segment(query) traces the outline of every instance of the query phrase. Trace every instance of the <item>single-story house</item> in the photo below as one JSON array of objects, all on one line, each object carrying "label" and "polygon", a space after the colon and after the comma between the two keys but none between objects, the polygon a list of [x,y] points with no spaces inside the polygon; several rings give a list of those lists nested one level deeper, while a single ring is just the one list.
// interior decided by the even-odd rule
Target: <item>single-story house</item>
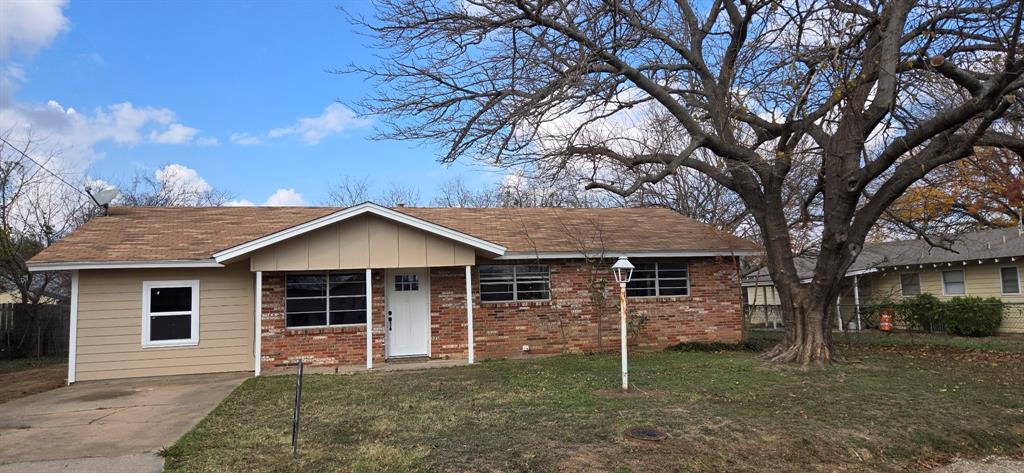
[{"label": "single-story house", "polygon": [[[1021,281],[1021,269],[1024,264],[1024,233],[1018,228],[1004,228],[962,233],[946,249],[936,246],[923,239],[884,242],[865,245],[862,252],[847,271],[838,304],[838,316],[844,320],[844,327],[857,324],[862,306],[929,293],[941,299],[968,296],[1000,298],[1005,305],[1003,322],[999,331],[1009,333],[1024,333],[1024,294]],[[753,322],[771,326],[779,323],[774,312],[766,309],[779,304],[777,292],[765,267],[743,278],[744,297]],[[816,260],[809,257],[799,257],[795,262],[798,274],[809,282]]]},{"label": "single-story house", "polygon": [[663,209],[573,209],[551,208],[497,209],[384,207],[368,203],[345,208],[216,207],[112,208],[31,259],[31,271],[72,271],[69,382],[128,377],[277,369],[302,361],[314,366],[374,366],[399,358],[480,359],[594,350],[618,346],[616,287],[609,267],[617,256],[628,255],[637,267],[627,291],[637,320],[633,342],[641,348],[659,348],[686,341],[738,341],[742,331],[742,299],[737,259],[758,252],[755,244]]}]

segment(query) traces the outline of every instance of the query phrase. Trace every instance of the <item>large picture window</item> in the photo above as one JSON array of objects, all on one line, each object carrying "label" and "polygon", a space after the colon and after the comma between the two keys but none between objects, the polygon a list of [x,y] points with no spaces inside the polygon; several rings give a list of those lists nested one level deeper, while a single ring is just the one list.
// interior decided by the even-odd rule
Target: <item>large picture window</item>
[{"label": "large picture window", "polygon": [[481,265],[479,271],[481,302],[545,300],[550,298],[550,273],[547,265],[533,264],[518,264],[514,265]]},{"label": "large picture window", "polygon": [[689,279],[687,262],[637,262],[631,279],[627,286],[627,295],[633,297],[682,296],[689,296]]},{"label": "large picture window", "polygon": [[330,273],[294,273],[286,275],[286,285],[285,304],[286,326],[291,328],[337,326],[366,323],[366,283],[365,272],[332,272]]},{"label": "large picture window", "polygon": [[143,301],[142,346],[147,347],[193,346],[199,343],[199,281],[154,281],[143,283]]}]

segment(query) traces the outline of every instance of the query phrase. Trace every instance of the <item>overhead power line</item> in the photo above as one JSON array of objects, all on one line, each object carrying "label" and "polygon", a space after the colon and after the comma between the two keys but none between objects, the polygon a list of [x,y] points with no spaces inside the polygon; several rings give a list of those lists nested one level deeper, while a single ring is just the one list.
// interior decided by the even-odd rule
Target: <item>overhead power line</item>
[{"label": "overhead power line", "polygon": [[95,199],[87,192],[82,189],[77,185],[70,182],[56,172],[50,170],[39,161],[29,155],[14,145],[4,138],[0,136],[0,141],[33,163],[44,171],[57,179],[62,183],[73,189],[95,203]]}]

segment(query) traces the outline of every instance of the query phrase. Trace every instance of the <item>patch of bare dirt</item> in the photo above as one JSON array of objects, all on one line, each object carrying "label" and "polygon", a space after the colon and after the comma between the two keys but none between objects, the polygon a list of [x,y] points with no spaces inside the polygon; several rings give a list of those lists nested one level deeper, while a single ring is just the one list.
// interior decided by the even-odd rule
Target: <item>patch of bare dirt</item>
[{"label": "patch of bare dirt", "polygon": [[0,372],[0,404],[16,399],[34,394],[51,390],[64,386],[67,373],[67,364],[53,364],[48,366],[8,372]]}]

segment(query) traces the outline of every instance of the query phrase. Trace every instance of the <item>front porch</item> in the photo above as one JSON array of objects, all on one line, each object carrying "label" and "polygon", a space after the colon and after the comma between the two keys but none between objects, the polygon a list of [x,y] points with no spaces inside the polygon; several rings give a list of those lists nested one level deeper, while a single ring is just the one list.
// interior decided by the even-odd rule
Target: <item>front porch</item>
[{"label": "front porch", "polygon": [[[402,360],[424,360],[428,364],[443,362],[462,364],[474,362],[472,265],[460,267],[408,268],[320,271],[256,271],[256,323],[259,329],[254,350],[261,355],[255,373],[288,371],[301,360],[312,370],[336,373],[372,369],[384,370],[413,369],[424,363],[398,363]],[[460,275],[457,291],[452,288],[455,273]],[[456,320],[451,317],[454,306],[460,309]]]}]

